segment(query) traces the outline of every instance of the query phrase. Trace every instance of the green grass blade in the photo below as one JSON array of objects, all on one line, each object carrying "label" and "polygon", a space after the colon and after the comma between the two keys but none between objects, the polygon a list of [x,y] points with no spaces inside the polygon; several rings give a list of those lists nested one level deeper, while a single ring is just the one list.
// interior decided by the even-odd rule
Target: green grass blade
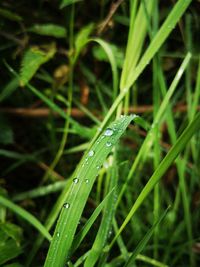
[{"label": "green grass blade", "polygon": [[[102,256],[103,247],[104,247],[107,241],[109,234],[109,232],[112,226],[113,217],[115,209],[116,204],[115,201],[116,197],[116,193],[115,191],[112,197],[108,203],[107,201],[104,211],[99,229],[92,247],[84,265],[86,267],[90,267],[97,266],[95,265],[100,256]],[[109,180],[109,190],[111,190],[117,185],[118,177],[117,172],[117,168],[116,164],[112,164],[114,165],[110,168],[110,172],[107,173],[106,181]],[[99,265],[101,265],[100,262]]]},{"label": "green grass blade", "polygon": [[59,181],[54,183],[53,183],[46,186],[41,186],[37,188],[33,189],[29,191],[23,192],[12,197],[12,200],[15,201],[20,201],[28,198],[30,199],[39,197],[47,195],[51,193],[57,192],[58,191],[64,188],[65,185],[66,187],[66,181]]},{"label": "green grass blade", "polygon": [[69,255],[76,229],[88,197],[91,190],[100,167],[103,163],[110,152],[131,121],[133,120],[134,116],[125,116],[112,123],[109,128],[104,131],[93,145],[89,151],[87,151],[74,174],[73,181],[69,190],[68,196],[66,202],[63,206],[54,234],[48,253],[45,263],[44,267],[55,266],[64,266],[67,258]]},{"label": "green grass blade", "polygon": [[124,192],[138,165],[144,158],[145,155],[147,155],[151,146],[153,141],[152,136],[153,133],[155,128],[153,128],[159,124],[163,118],[165,114],[165,112],[168,108],[169,102],[185,70],[191,57],[191,53],[188,53],[182,63],[170,86],[159,108],[152,124],[152,128],[149,131],[137,155],[132,165],[125,183],[123,184],[118,201],[119,202]]},{"label": "green grass blade", "polygon": [[0,204],[8,208],[23,218],[36,228],[43,236],[47,238],[47,240],[51,241],[51,236],[44,226],[31,214],[19,206],[15,204],[9,200],[2,196],[0,196]]},{"label": "green grass blade", "polygon": [[142,240],[141,240],[132,254],[129,258],[127,262],[124,266],[125,267],[129,267],[133,266],[133,265],[138,254],[141,253],[144,248],[151,237],[157,226],[159,225],[166,215],[169,209],[169,208],[165,210],[165,211],[159,219],[158,221],[153,224],[153,225],[145,235]]},{"label": "green grass blade", "polygon": [[[126,80],[122,85],[121,83],[121,88],[130,88],[137,78],[142,72],[147,65],[148,65],[150,61],[159,49],[171,32],[174,28],[181,17],[185,11],[192,0],[179,0],[176,4],[159,30],[150,44],[148,48],[145,52],[136,68],[130,69],[129,72],[128,76]],[[134,74],[133,72],[134,69]]]},{"label": "green grass blade", "polygon": [[198,113],[198,114],[192,122],[187,127],[178,139],[174,146],[173,146],[165,157],[159,165],[145,186],[135,202],[125,220],[124,221],[115,237],[111,243],[110,247],[113,245],[119,235],[124,229],[129,221],[151,191],[157,183],[162,177],[162,176],[169,167],[173,162],[181,151],[182,151],[196,131],[200,129],[200,113]]},{"label": "green grass blade", "polygon": [[[64,202],[65,202],[66,197],[67,197],[70,185],[71,185],[72,177],[66,181],[66,184],[62,192],[59,196],[51,211],[46,220],[44,226],[45,224],[46,229],[49,231],[54,224],[56,220],[57,219]],[[28,266],[30,266],[30,264],[38,250],[44,240],[43,236],[39,235],[32,247],[32,249],[29,256],[28,256],[26,264]]]},{"label": "green grass blade", "polygon": [[[132,7],[131,14],[131,19],[129,33],[128,41],[127,45],[126,54],[123,67],[120,84],[120,88],[124,88],[129,75],[133,73],[132,71],[135,67],[138,61],[141,54],[142,47],[147,33],[147,22],[145,18],[144,8],[142,2],[137,13],[136,19],[135,16],[136,10],[136,6]],[[151,14],[153,5],[155,0],[151,0],[153,1],[146,1],[147,9],[149,12],[149,14]],[[137,5],[135,0],[133,5]],[[132,2],[134,1],[129,1]]]},{"label": "green grass blade", "polygon": [[109,60],[111,67],[113,79],[113,99],[115,99],[117,95],[118,85],[118,77],[117,64],[112,48],[108,43],[104,41],[99,38],[94,38],[90,40],[93,41],[97,43],[102,47],[106,54]]},{"label": "green grass blade", "polygon": [[110,199],[113,194],[114,187],[113,190],[111,190],[97,207],[91,216],[87,221],[83,228],[79,233],[75,236],[74,241],[72,245],[71,254],[75,253],[74,252],[79,246],[82,241],[89,231],[95,221],[104,207],[105,205]]},{"label": "green grass blade", "polygon": [[15,78],[12,80],[1,90],[0,95],[0,102],[4,101],[7,98],[18,88],[19,84],[19,83],[18,79]]},{"label": "green grass blade", "polygon": [[[101,125],[103,129],[121,102],[128,92],[132,84],[136,81],[139,76],[143,71],[150,61],[158,51],[173,29],[178,22],[181,17],[182,16],[192,0],[179,0],[176,4],[156,35],[139,62],[137,66],[134,70],[134,72],[130,71],[130,74],[126,81],[124,81],[123,88],[121,87],[123,89],[114,102],[104,119]],[[95,140],[97,136],[98,135],[96,135],[93,140]]]}]

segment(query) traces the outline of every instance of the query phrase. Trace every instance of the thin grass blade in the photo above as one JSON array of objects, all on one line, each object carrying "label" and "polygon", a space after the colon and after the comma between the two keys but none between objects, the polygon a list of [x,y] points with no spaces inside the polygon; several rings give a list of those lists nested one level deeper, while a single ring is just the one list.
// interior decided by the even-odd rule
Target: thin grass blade
[{"label": "thin grass blade", "polygon": [[163,175],[179,154],[185,147],[197,130],[198,131],[200,128],[200,113],[198,113],[198,114],[192,122],[186,128],[178,139],[174,146],[173,146],[165,157],[159,165],[147,183],[138,197],[135,202],[123,223],[120,228],[118,232],[113,240],[110,245],[109,248],[113,245],[117,238],[124,229],[132,217],[148,195],[154,187],[162,177]]},{"label": "thin grass blade", "polygon": [[0,196],[0,204],[8,208],[13,211],[13,212],[17,214],[27,221],[39,231],[47,240],[51,241],[52,237],[51,236],[44,226],[40,223],[38,219],[37,219],[31,214],[19,206],[13,203],[13,202],[2,196]]},{"label": "thin grass blade", "polygon": [[72,245],[72,253],[70,254],[73,254],[75,250],[79,247],[80,244],[87,234],[95,221],[104,207],[105,205],[110,199],[113,194],[114,187],[113,190],[111,190],[97,207],[89,219],[88,219],[86,223],[79,233],[75,236],[74,241]]},{"label": "thin grass blade", "polygon": [[146,234],[143,238],[139,243],[134,251],[130,257],[127,262],[124,266],[125,267],[129,267],[133,266],[136,258],[139,253],[141,253],[141,252],[144,248],[151,237],[156,228],[161,222],[165,217],[169,209],[168,207],[159,219],[158,221],[153,224],[153,225]]}]

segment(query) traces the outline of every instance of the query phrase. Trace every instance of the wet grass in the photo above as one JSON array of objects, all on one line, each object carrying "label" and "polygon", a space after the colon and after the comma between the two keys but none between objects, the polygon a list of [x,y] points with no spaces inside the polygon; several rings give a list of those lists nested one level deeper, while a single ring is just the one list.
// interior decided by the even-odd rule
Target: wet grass
[{"label": "wet grass", "polygon": [[[196,4],[188,0],[179,0],[169,8],[155,0],[149,1],[142,0],[118,1],[111,5],[104,0],[97,4],[63,0],[55,9],[66,21],[62,24],[56,16],[50,23],[34,17],[30,27],[24,17],[25,5],[21,10],[16,5],[12,8],[3,1],[0,13],[8,27],[14,22],[26,29],[20,36],[12,29],[9,36],[2,31],[2,35],[9,40],[7,46],[0,44],[1,51],[5,52],[3,66],[8,82],[1,87],[0,98],[2,105],[0,117],[1,133],[2,182],[0,194],[0,233],[1,237],[0,265],[5,266],[59,266],[111,267],[118,266],[199,266],[199,232],[198,227],[199,211],[199,136],[200,120],[199,107],[200,85],[200,64],[197,44],[192,30]],[[15,56],[22,66],[16,66],[13,57],[9,57],[8,52],[17,41],[19,46]],[[150,105],[152,112],[145,111],[141,114],[131,114],[130,109]],[[47,10],[43,9],[44,5],[42,1],[35,11],[37,15],[51,14],[51,8],[47,5]],[[90,21],[79,11],[87,7],[91,15]],[[98,26],[90,9],[99,14],[99,19],[104,21]],[[45,108],[46,115],[39,113],[37,119],[32,117],[39,111],[38,106]],[[25,107],[24,118],[20,118],[19,107]],[[29,39],[23,48],[22,42],[28,35]],[[99,4],[100,12],[95,9]]]}]

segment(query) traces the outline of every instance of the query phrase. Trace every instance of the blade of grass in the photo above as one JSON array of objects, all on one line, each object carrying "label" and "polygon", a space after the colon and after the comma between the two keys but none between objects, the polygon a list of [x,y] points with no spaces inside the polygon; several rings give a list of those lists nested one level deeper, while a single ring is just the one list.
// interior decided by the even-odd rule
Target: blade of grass
[{"label": "blade of grass", "polygon": [[141,252],[144,248],[151,237],[157,226],[159,225],[166,215],[169,209],[169,207],[168,207],[158,220],[157,220],[145,235],[141,241],[139,243],[134,251],[129,258],[127,262],[124,266],[125,267],[129,267],[133,266],[134,263],[138,254],[141,253]]},{"label": "blade of grass", "polygon": [[25,199],[30,198],[30,199],[39,197],[47,195],[51,193],[57,192],[58,191],[62,189],[66,186],[66,181],[59,181],[54,183],[53,183],[46,186],[41,186],[37,188],[33,189],[29,191],[23,192],[12,197],[12,200],[15,201],[20,201]]},{"label": "blade of grass", "polygon": [[119,80],[118,76],[117,65],[116,60],[114,54],[112,50],[112,47],[106,42],[99,38],[94,38],[89,40],[97,43],[102,47],[106,54],[109,60],[111,66],[113,81],[113,101],[116,98],[118,89],[118,80]]},{"label": "blade of grass", "polygon": [[200,129],[200,113],[198,113],[198,114],[192,122],[187,127],[180,136],[175,144],[170,150],[163,160],[161,162],[149,180],[136,200],[129,213],[120,228],[118,232],[112,241],[109,247],[109,249],[111,248],[119,235],[124,229],[129,221],[151,191],[157,183],[162,177],[162,176],[169,167],[173,162],[181,151],[182,151],[196,131]]},{"label": "blade of grass", "polygon": [[[101,223],[98,230],[95,240],[88,256],[84,264],[85,267],[88,267],[97,266],[95,265],[98,259],[102,254],[103,247],[104,247],[107,241],[109,234],[110,229],[112,226],[113,217],[116,204],[115,201],[116,197],[116,193],[115,191],[112,197],[108,203],[107,201],[104,211]],[[109,170],[107,173],[106,181],[109,181],[109,184],[108,189],[109,191],[113,189],[117,184],[118,177],[117,172],[117,168],[115,164],[113,164],[113,165]]]},{"label": "blade of grass", "polygon": [[[127,46],[125,58],[122,72],[121,76],[120,87],[122,89],[128,86],[125,85],[129,75],[133,74],[134,67],[135,68],[141,54],[142,47],[147,33],[147,22],[145,18],[145,14],[144,10],[143,3],[141,3],[138,11],[136,17],[135,16],[137,4],[137,1],[130,1],[131,5],[131,15],[129,33]],[[147,1],[144,3],[148,6],[146,7],[149,12],[149,14],[151,14],[153,5],[154,4],[154,0],[152,1]]]},{"label": "blade of grass", "polygon": [[152,135],[154,131],[154,127],[158,125],[163,117],[168,106],[170,99],[172,96],[177,86],[180,79],[186,68],[191,57],[191,53],[188,53],[182,63],[170,86],[170,87],[165,96],[156,115],[152,124],[152,126],[147,135],[136,157],[130,170],[127,178],[125,183],[124,183],[122,188],[118,199],[118,203],[119,203],[122,196],[125,191],[126,188],[128,183],[131,179],[136,169],[136,168],[145,155],[147,155],[153,141]]},{"label": "blade of grass", "polygon": [[179,0],[175,5],[171,12],[155,36],[147,49],[135,69],[134,65],[128,72],[127,79],[122,83],[120,87],[123,88],[130,88],[130,86],[134,83],[137,78],[142,72],[147,65],[148,65],[150,61],[159,49],[170,33],[174,28],[180,18],[185,11],[189,4],[190,4],[191,0]]},{"label": "blade of grass", "polygon": [[51,241],[52,237],[51,236],[44,226],[31,214],[22,208],[18,205],[14,204],[13,202],[2,196],[0,196],[0,204],[8,208],[20,216],[28,222],[33,226],[49,241]]},{"label": "blade of grass", "polygon": [[75,237],[72,245],[71,254],[73,254],[87,234],[97,218],[102,210],[106,204],[110,199],[113,194],[114,188],[106,195],[106,196],[97,207],[82,229],[80,231]]},{"label": "blade of grass", "polygon": [[[130,69],[130,73],[127,79],[121,85],[122,90],[109,110],[104,119],[101,125],[102,130],[106,125],[117,108],[120,103],[128,92],[133,83],[134,83],[143,71],[153,57],[158,51],[175,26],[189,5],[192,0],[179,0],[174,7],[157,33],[147,49],[136,67],[133,72]],[[94,137],[91,143],[91,144],[95,141],[99,134],[97,133]]]},{"label": "blade of grass", "polygon": [[100,136],[89,151],[87,151],[74,174],[73,181],[70,187],[67,199],[62,209],[47,256],[44,267],[57,265],[60,266],[64,266],[66,260],[69,255],[72,243],[78,223],[80,219],[82,213],[88,197],[100,167],[101,166],[112,149],[129,124],[134,118],[134,116],[127,116],[118,120],[111,124],[109,128],[105,131]]},{"label": "blade of grass", "polygon": [[9,82],[3,89],[0,94],[0,102],[4,101],[4,99],[8,98],[18,87],[19,86],[19,82],[18,79],[15,78]]}]

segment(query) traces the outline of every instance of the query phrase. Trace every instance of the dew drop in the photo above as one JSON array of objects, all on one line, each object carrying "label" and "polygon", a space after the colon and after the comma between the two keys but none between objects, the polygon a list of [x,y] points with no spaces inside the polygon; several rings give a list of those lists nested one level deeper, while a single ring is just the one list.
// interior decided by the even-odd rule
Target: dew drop
[{"label": "dew drop", "polygon": [[113,134],[113,130],[111,128],[107,128],[105,131],[104,135],[107,136],[112,136]]},{"label": "dew drop", "polygon": [[89,182],[89,180],[87,179],[85,179],[86,184],[90,183]]},{"label": "dew drop", "polygon": [[68,209],[70,206],[70,204],[68,203],[64,203],[63,208],[64,208]]},{"label": "dew drop", "polygon": [[133,120],[134,119],[138,117],[139,117],[139,116],[135,114],[131,114]]},{"label": "dew drop", "polygon": [[100,166],[98,165],[96,166],[97,170],[100,169]]},{"label": "dew drop", "polygon": [[112,146],[112,143],[111,142],[107,142],[106,145],[108,147]]},{"label": "dew drop", "polygon": [[73,183],[77,184],[79,181],[79,179],[78,178],[74,178],[73,181]]},{"label": "dew drop", "polygon": [[60,233],[58,231],[56,234],[56,237],[60,237]]},{"label": "dew drop", "polygon": [[88,154],[89,157],[92,157],[94,155],[94,151],[92,150],[90,150]]}]

